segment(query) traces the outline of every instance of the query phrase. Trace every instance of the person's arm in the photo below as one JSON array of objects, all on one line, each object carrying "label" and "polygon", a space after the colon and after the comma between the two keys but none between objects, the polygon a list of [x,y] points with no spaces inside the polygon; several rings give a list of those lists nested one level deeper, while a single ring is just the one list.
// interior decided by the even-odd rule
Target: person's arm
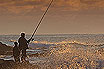
[{"label": "person's arm", "polygon": [[20,37],[18,40],[18,43],[20,43]]},{"label": "person's arm", "polygon": [[28,43],[32,40],[30,39],[26,42]]},{"label": "person's arm", "polygon": [[31,38],[26,42],[28,43],[32,40],[33,41],[35,39]]}]

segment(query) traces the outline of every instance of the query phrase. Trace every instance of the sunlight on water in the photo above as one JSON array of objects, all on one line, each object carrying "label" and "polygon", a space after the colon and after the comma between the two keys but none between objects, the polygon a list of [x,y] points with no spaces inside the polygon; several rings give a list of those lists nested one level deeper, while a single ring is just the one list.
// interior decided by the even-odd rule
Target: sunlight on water
[{"label": "sunlight on water", "polygon": [[75,68],[79,68],[83,69],[83,68],[85,69],[87,68],[92,69],[99,68],[99,66],[102,66],[98,63],[102,63],[100,61],[104,60],[104,56],[103,58],[104,55],[98,52],[97,51],[95,46],[95,48],[88,46],[82,46],[74,44],[65,44],[63,45],[50,47],[50,52],[48,57],[47,62],[46,61],[44,65],[48,66],[53,69],[55,68],[55,69],[59,68],[59,69],[63,68],[61,69],[73,68],[71,69]]}]

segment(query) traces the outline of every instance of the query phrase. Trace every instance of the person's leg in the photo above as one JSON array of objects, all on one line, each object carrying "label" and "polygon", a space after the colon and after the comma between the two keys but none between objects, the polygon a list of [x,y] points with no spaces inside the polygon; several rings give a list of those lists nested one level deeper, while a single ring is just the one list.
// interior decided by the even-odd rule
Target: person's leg
[{"label": "person's leg", "polygon": [[14,58],[15,62],[18,62],[18,58],[15,56]]},{"label": "person's leg", "polygon": [[20,61],[20,57],[18,55],[17,60],[19,63]]},{"label": "person's leg", "polygon": [[14,61],[16,62],[16,57],[14,57]]},{"label": "person's leg", "polygon": [[26,49],[23,49],[22,51],[22,55],[21,59],[22,61],[26,61]]}]

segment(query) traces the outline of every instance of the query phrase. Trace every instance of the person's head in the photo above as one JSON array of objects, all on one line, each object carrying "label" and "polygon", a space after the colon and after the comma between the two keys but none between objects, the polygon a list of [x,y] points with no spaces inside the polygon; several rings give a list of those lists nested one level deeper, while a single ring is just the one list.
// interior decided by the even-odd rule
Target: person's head
[{"label": "person's head", "polygon": [[14,45],[17,46],[19,44],[16,42],[14,42]]},{"label": "person's head", "polygon": [[25,33],[21,33],[21,37],[25,37]]}]

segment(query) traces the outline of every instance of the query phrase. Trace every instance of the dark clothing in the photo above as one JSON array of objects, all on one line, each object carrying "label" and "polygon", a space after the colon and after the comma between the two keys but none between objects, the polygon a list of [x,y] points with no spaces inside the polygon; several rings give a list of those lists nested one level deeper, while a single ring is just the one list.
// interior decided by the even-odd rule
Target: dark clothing
[{"label": "dark clothing", "polygon": [[26,49],[22,49],[22,55],[21,60],[24,61],[25,61],[26,57],[27,57],[26,53]]},{"label": "dark clothing", "polygon": [[19,62],[18,61],[20,62],[20,57],[19,59],[20,53],[20,51],[18,47],[16,46],[14,46],[13,50],[13,54],[15,62]]},{"label": "dark clothing", "polygon": [[16,57],[20,55],[20,51],[18,47],[16,45],[13,49],[13,56],[15,56]]},{"label": "dark clothing", "polygon": [[22,52],[22,56],[26,57],[26,49],[23,49]]},{"label": "dark clothing", "polygon": [[22,55],[21,60],[25,60],[26,56],[26,49],[28,49],[28,43],[29,43],[31,39],[30,39],[27,41],[24,37],[20,37],[18,41],[19,43],[19,48],[21,52],[22,50]]},{"label": "dark clothing", "polygon": [[24,37],[20,37],[18,41],[19,42],[19,46],[20,50],[24,49],[28,49],[28,44],[30,41],[29,40],[27,41]]}]

